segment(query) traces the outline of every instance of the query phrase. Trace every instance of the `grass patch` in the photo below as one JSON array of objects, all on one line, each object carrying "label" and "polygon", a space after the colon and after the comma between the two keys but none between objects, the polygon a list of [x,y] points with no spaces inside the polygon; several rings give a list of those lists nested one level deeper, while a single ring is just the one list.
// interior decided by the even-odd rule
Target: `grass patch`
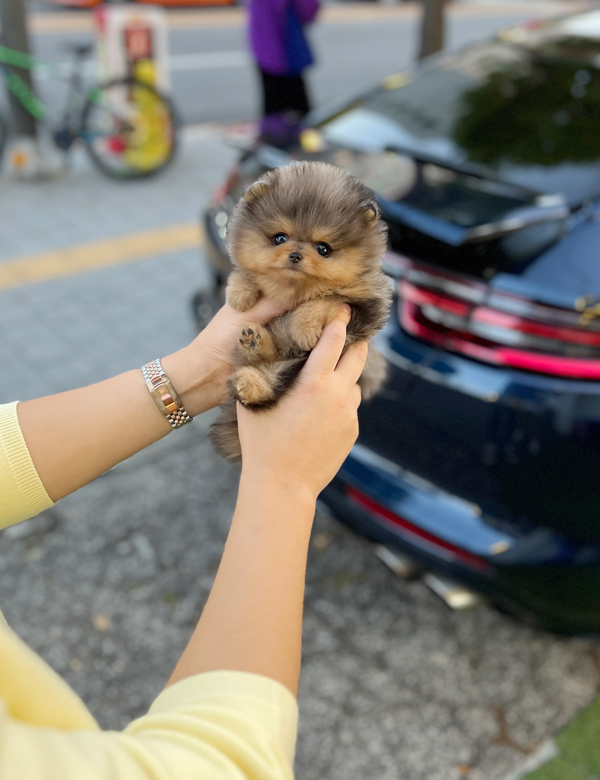
[{"label": "grass patch", "polygon": [[526,776],[526,780],[600,780],[600,696],[569,724],[555,739],[561,753],[558,757]]}]

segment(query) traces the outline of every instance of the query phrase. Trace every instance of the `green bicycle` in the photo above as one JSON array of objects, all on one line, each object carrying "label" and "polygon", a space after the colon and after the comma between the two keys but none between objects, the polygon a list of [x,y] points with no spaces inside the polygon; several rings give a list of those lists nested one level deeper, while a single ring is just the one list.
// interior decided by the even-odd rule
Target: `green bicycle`
[{"label": "green bicycle", "polygon": [[[42,68],[49,71],[53,66],[19,51],[0,45],[0,73],[8,89],[36,122],[48,128],[57,147],[66,153],[78,139],[83,143],[92,160],[103,173],[114,179],[136,179],[152,175],[162,170],[172,161],[177,145],[177,125],[174,108],[168,98],[160,93],[149,84],[134,78],[117,79],[86,90],[82,80],[82,61],[93,52],[93,44],[70,46],[73,53],[73,67],[68,81],[69,91],[62,118],[57,127],[51,127],[48,108],[32,91],[15,69],[31,70]],[[0,162],[6,139],[8,123],[0,113]]]}]

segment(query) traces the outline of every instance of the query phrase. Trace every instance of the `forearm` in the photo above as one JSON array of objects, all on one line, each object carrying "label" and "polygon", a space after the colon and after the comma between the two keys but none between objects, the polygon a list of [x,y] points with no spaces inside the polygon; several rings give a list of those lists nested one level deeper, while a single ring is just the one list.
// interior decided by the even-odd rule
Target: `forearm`
[{"label": "forearm", "polygon": [[[87,387],[21,403],[18,407],[19,422],[32,459],[48,495],[56,501],[88,483],[115,465],[168,434],[173,428],[160,412],[147,389],[140,369],[135,369],[110,379]],[[163,359],[162,364],[190,415],[194,416],[219,402],[218,395],[209,376],[204,374],[198,348],[192,352],[187,348]]]},{"label": "forearm", "polygon": [[296,695],[300,670],[302,620],[306,559],[315,506],[314,499],[309,493],[278,484],[255,480],[249,475],[242,474],[237,506],[222,560],[212,591],[197,627],[168,684],[198,673],[217,670],[245,671],[269,677],[283,684]]},{"label": "forearm", "polygon": [[[55,501],[86,484],[118,463],[169,433],[172,429],[156,406],[145,385],[141,371],[135,370],[86,388],[19,404],[19,421],[34,464],[49,496]],[[162,359],[161,363],[189,415],[193,417],[222,403],[227,394],[226,384],[232,370],[240,329],[248,318],[262,325],[284,312],[283,307],[263,298],[252,311],[243,313],[224,305],[208,325],[189,346]]]}]

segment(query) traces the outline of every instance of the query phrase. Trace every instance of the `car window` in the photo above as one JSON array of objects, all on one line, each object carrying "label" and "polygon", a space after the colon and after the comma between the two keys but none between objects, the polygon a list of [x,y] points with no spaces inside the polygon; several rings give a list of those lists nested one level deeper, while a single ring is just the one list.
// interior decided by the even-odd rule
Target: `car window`
[{"label": "car window", "polygon": [[600,71],[588,61],[571,61],[503,43],[495,43],[473,47],[425,68],[410,82],[398,88],[378,90],[319,126],[329,143],[371,152],[398,149],[453,163],[468,163],[485,175],[544,193],[561,193],[572,206],[600,195]]}]

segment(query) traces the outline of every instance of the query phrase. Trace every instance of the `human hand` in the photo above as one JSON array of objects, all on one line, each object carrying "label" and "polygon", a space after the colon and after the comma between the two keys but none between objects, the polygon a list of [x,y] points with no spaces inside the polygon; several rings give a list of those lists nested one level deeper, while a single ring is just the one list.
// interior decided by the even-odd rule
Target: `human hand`
[{"label": "human hand", "polygon": [[357,382],[363,369],[368,349],[367,343],[354,344],[342,355],[351,311],[349,306],[344,305],[337,316],[324,330],[292,390],[272,409],[265,411],[250,411],[238,404],[238,422],[242,453],[242,481],[262,482],[274,480],[277,484],[298,489],[314,501],[323,488],[333,479],[357,438],[358,432],[357,410],[361,399],[361,392]]},{"label": "human hand", "polygon": [[263,325],[287,311],[284,307],[263,297],[254,307],[244,312],[238,312],[226,303],[190,345],[176,353],[163,358],[161,362],[182,400],[184,406],[192,417],[202,412],[219,405],[228,398],[227,382],[233,370],[241,329],[248,321]]}]

